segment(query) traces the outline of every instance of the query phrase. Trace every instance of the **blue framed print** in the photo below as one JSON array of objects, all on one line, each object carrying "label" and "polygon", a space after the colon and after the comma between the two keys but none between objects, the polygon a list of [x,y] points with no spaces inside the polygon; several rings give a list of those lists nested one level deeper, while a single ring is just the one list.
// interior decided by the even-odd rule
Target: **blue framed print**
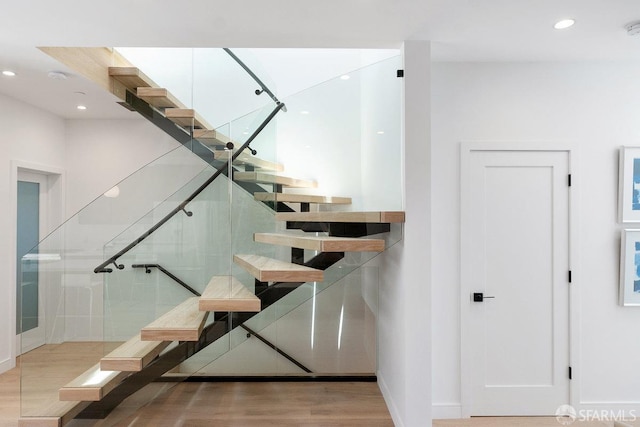
[{"label": "blue framed print", "polygon": [[625,223],[640,222],[640,147],[622,147],[620,151],[619,184],[619,218],[620,222]]},{"label": "blue framed print", "polygon": [[621,242],[620,292],[619,293],[620,305],[627,306],[640,306],[640,230],[636,229],[635,230],[627,229],[622,231]]}]

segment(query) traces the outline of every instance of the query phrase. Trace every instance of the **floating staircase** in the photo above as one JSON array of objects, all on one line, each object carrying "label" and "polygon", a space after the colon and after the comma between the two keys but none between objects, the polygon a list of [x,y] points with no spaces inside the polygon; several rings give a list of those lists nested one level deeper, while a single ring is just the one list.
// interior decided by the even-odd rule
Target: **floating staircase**
[{"label": "floating staircase", "polygon": [[[404,212],[345,212],[317,211],[318,206],[349,205],[352,198],[282,192],[283,187],[316,188],[318,182],[282,175],[284,165],[259,159],[243,152],[234,160],[234,166],[242,166],[245,170],[234,170],[233,180],[262,185],[272,185],[277,192],[256,191],[253,195],[256,202],[272,203],[276,202],[300,204],[300,212],[276,212],[274,220],[287,223],[287,228],[297,230],[280,233],[255,233],[253,237],[255,243],[289,247],[292,251],[292,263],[255,254],[233,254],[233,261],[257,280],[253,292],[232,276],[213,276],[200,296],[189,298],[141,329],[139,333],[106,355],[93,367],[60,388],[58,399],[43,406],[37,413],[24,414],[19,426],[62,426],[84,411],[90,411],[94,402],[98,403],[122,390],[123,395],[114,400],[115,405],[135,391],[138,383],[143,385],[168,371],[183,359],[176,356],[174,366],[161,362],[166,354],[184,349],[184,353],[192,354],[227,332],[228,327],[241,325],[254,314],[306,282],[323,282],[325,275],[323,270],[343,258],[345,252],[383,252],[386,247],[385,239],[368,237],[388,231],[390,224],[405,222]],[[230,141],[228,137],[217,132],[195,111],[186,107],[167,90],[159,87],[147,76],[135,67],[111,67],[108,72],[110,76],[178,126],[184,128],[205,145],[217,149],[213,152],[215,160],[228,161],[231,157],[232,150],[220,150]],[[317,256],[305,262],[304,250],[317,251]],[[213,312],[214,322],[207,325],[205,320]],[[303,255],[297,259],[293,254],[301,249]],[[227,323],[218,325],[219,318],[226,318]],[[177,349],[169,346],[173,342],[178,342]],[[106,411],[112,409],[113,403],[109,403]],[[280,283],[290,285],[279,288]]]}]

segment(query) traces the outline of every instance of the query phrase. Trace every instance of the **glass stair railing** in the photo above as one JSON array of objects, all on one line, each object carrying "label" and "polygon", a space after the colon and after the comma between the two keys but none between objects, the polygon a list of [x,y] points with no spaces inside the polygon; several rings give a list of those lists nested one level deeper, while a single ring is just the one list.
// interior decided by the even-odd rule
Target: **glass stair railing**
[{"label": "glass stair railing", "polygon": [[[184,147],[174,150],[117,185],[123,199],[101,197],[57,229],[23,260],[23,268],[37,268],[46,293],[39,347],[22,358],[22,416],[29,421],[47,416],[62,421],[76,417],[103,417],[126,398],[162,375],[166,380],[197,378],[278,375],[361,377],[376,375],[377,268],[370,260],[402,239],[400,184],[399,84],[395,78],[398,57],[350,74],[349,79],[335,79],[284,100],[289,112],[276,116],[283,104],[269,105],[218,128],[206,130],[233,149],[208,147],[193,138],[197,127],[195,114],[180,125],[166,126],[166,109],[140,104],[169,133],[178,132]],[[43,359],[51,376],[42,384]],[[373,165],[362,166],[362,158],[372,158]],[[125,201],[141,205],[130,210]],[[379,102],[385,105],[377,109],[370,106]]]}]

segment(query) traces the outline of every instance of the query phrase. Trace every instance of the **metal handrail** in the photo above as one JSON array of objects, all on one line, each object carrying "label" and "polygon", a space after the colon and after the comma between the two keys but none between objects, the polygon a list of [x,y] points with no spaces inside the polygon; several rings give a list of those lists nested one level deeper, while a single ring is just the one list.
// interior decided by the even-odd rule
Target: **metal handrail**
[{"label": "metal handrail", "polygon": [[[223,48],[223,50],[233,58],[258,84],[261,88],[255,91],[256,95],[259,95],[263,93],[267,93],[272,100],[278,105],[282,104],[275,95],[249,67],[237,56],[228,48]],[[284,112],[286,112],[286,105],[283,109]]]},{"label": "metal handrail", "polygon": [[191,216],[191,212],[186,210],[186,206],[192,201],[216,179],[227,171],[229,164],[232,164],[236,159],[250,144],[284,106],[283,102],[276,105],[276,106],[265,120],[258,127],[241,147],[225,162],[223,166],[219,169],[186,199],[148,230],[124,248],[95,268],[93,273],[109,273],[114,270],[106,267],[112,264],[119,270],[124,269],[124,265],[117,263],[117,259],[132,249],[147,238],[179,212],[184,212],[187,216]]},{"label": "metal handrail", "polygon": [[201,294],[172,273],[159,264],[133,264],[131,268],[144,268],[147,274],[151,273],[151,268],[156,268],[163,273],[194,295],[200,297]]}]

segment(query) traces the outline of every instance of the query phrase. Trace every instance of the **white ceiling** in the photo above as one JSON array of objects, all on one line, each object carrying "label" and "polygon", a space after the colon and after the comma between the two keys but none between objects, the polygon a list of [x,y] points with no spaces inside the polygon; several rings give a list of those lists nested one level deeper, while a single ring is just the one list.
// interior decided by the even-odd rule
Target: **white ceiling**
[{"label": "white ceiling", "polygon": [[[81,117],[132,117],[127,111],[113,102],[113,98],[83,79],[72,75],[65,82],[46,78],[47,71],[65,69],[38,51],[34,46],[152,46],[271,47],[396,48],[406,39],[431,40],[434,61],[640,61],[640,36],[629,37],[623,25],[640,19],[640,0],[318,0],[246,0],[242,1],[202,0],[114,0],[99,2],[83,0],[33,0],[4,2],[0,16],[0,69],[11,68],[19,74],[13,78],[0,77],[0,93],[23,100],[66,118]],[[576,18],[576,26],[563,31],[553,30],[552,24],[564,17]],[[82,98],[76,91],[86,92],[84,98],[91,101],[91,109],[80,113],[74,107]]]}]

